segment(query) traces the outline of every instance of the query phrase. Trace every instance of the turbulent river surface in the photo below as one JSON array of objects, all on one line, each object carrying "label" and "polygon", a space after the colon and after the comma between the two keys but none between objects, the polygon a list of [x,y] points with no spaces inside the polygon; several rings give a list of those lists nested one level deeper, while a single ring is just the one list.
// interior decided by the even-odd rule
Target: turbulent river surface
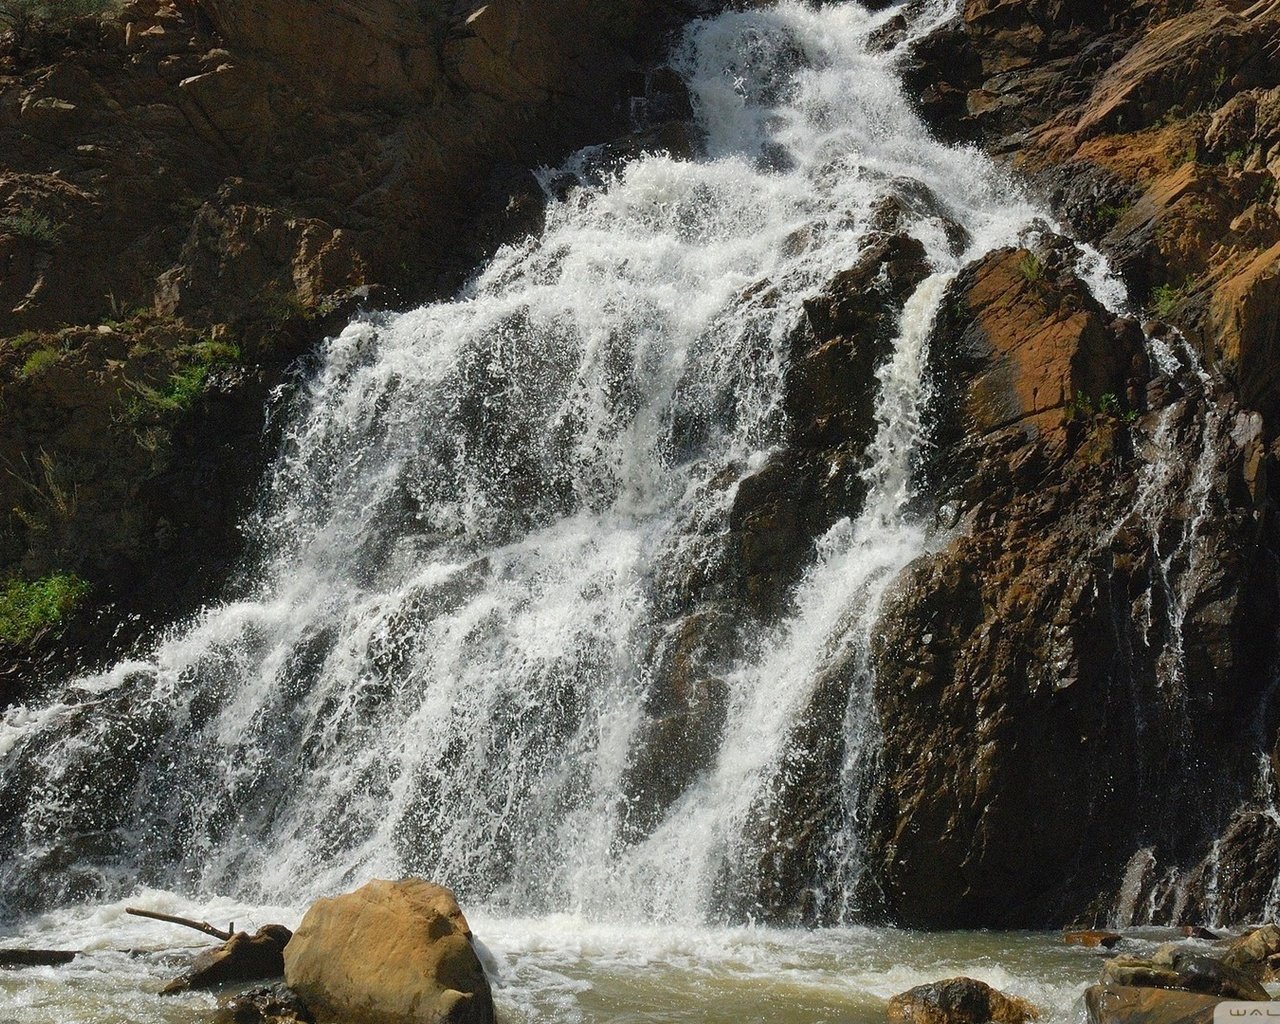
[{"label": "turbulent river surface", "polygon": [[[122,916],[124,902],[246,924],[293,923],[310,900],[379,877],[419,874],[453,886],[499,965],[499,1002],[508,1021],[853,1021],[881,1019],[886,997],[923,981],[965,972],[1031,998],[1066,1021],[1098,961],[1050,936],[914,934],[857,927],[860,771],[876,733],[865,681],[852,685],[842,719],[846,824],[826,854],[831,876],[818,894],[847,925],[808,932],[754,927],[747,873],[770,833],[755,821],[825,665],[863,652],[885,586],[932,542],[928,526],[913,520],[911,469],[930,383],[921,376],[929,327],[947,282],[968,261],[1031,230],[1039,213],[983,155],[933,141],[916,118],[893,70],[903,47],[876,53],[868,40],[893,12],[789,2],[694,23],[672,59],[689,84],[705,138],[694,160],[651,154],[603,171],[591,152],[574,161],[582,183],[551,201],[543,234],[503,250],[454,301],[355,323],[329,343],[287,410],[284,442],[249,530],[253,552],[228,597],[132,659],[8,712],[0,727],[5,942],[95,950],[69,969],[0,975],[0,1021],[193,1021],[210,996],[163,1001],[151,994],[174,969],[152,954],[186,938]],[[725,698],[711,757],[686,769],[662,801],[647,800],[634,765],[648,742],[654,682],[672,646],[681,581],[716,571],[734,491],[780,444],[788,340],[810,299],[866,248],[877,203],[892,195],[929,195],[907,227],[925,247],[934,270],[906,305],[891,358],[881,367],[864,509],[820,538],[786,615],[772,625],[741,621],[732,659],[716,668]],[[912,37],[942,22],[952,3],[915,5]],[[957,253],[946,222],[963,226],[967,249]]]}]

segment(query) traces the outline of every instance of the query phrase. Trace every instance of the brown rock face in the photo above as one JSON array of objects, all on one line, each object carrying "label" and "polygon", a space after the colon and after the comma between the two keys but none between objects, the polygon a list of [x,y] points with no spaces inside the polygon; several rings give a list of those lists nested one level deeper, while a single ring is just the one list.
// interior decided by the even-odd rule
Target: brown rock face
[{"label": "brown rock face", "polygon": [[[1149,314],[1178,327],[1208,369],[1147,382],[1134,327],[1101,314],[1046,259],[1046,273],[1014,253],[966,272],[939,320],[939,448],[925,463],[959,537],[908,573],[886,611],[880,687],[885,734],[884,837],[874,844],[886,904],[913,921],[1060,920],[1088,910],[1105,912],[1124,877],[1123,914],[1172,922],[1257,920],[1280,865],[1280,839],[1264,805],[1275,806],[1274,784],[1256,777],[1258,757],[1275,749],[1276,715],[1259,713],[1275,639],[1268,561],[1277,549],[1271,462],[1280,424],[1277,388],[1280,144],[1280,11],[1274,3],[1050,2],[1043,0],[966,0],[961,16],[914,46],[903,71],[923,116],[943,136],[976,141],[1029,174],[1078,236],[1098,244]],[[1149,460],[1156,442],[1212,480],[1207,503],[1189,500],[1191,475],[1180,466],[1163,479],[1169,499],[1153,503]],[[1161,694],[1177,629],[1183,632],[1176,699]],[[1253,759],[1231,751],[1215,729],[1262,737]],[[1176,539],[1191,521],[1207,559],[1184,560]],[[1020,853],[1004,844],[1020,822],[1033,823]],[[1165,588],[1193,562],[1197,583]],[[953,916],[928,907],[925,894],[958,908]],[[920,703],[938,710],[906,726]],[[1108,892],[1091,899],[1087,876]]]},{"label": "brown rock face", "polygon": [[335,1020],[376,1024],[448,1023],[453,1024],[492,1024],[494,1013],[489,984],[472,945],[470,927],[449,890],[418,879],[397,882],[373,881],[350,894],[317,902],[311,907],[285,951],[286,982],[321,1021]]},{"label": "brown rock face", "polygon": [[[965,429],[982,434],[1019,424],[1051,433],[1062,428],[1085,403],[1095,408],[1106,394],[1116,403],[1145,377],[1144,339],[1135,324],[1109,316],[1079,280],[1063,272],[1064,251],[1058,248],[1043,255],[1025,250],[1006,250],[987,257],[972,270],[957,290],[961,300],[947,311],[965,325],[945,326],[939,332],[938,362],[970,366],[962,404]],[[944,378],[955,379],[946,366],[938,367]]]},{"label": "brown rock face", "polygon": [[[92,603],[113,608],[95,633],[92,610],[77,625],[90,658],[101,658],[119,621],[152,621],[185,613],[219,587],[243,543],[236,530],[272,441],[263,438],[268,398],[295,359],[367,301],[384,307],[452,290],[482,255],[538,226],[545,198],[526,167],[555,163],[581,144],[606,142],[643,121],[648,149],[679,137],[691,110],[671,101],[670,77],[652,69],[672,31],[700,5],[682,0],[631,0],[613,4],[370,0],[319,5],[292,0],[137,1],[104,17],[65,24],[24,47],[0,35],[0,384],[8,410],[0,427],[0,459],[17,470],[0,481],[0,577],[76,573],[92,583]],[[0,653],[0,674],[31,684],[81,654],[58,648]],[[12,699],[13,687],[0,683],[0,705]]]},{"label": "brown rock face", "polygon": [[1041,1013],[1027,1001],[1006,995],[981,982],[967,978],[955,978],[914,988],[891,999],[887,1009],[887,1018],[890,1024],[1022,1024],[1039,1019]]},{"label": "brown rock face", "polygon": [[[1132,323],[1106,316],[1052,249],[1030,275],[1019,272],[1026,254],[998,251],[960,276],[942,307],[931,344],[937,445],[923,469],[958,525],[951,543],[909,568],[887,600],[876,640],[876,694],[882,725],[880,777],[869,856],[870,892],[895,919],[922,925],[1045,925],[1078,916],[1144,837],[1158,835],[1187,850],[1187,835],[1222,815],[1210,776],[1226,780],[1241,764],[1229,738],[1253,717],[1261,691],[1253,661],[1271,620],[1265,581],[1250,581],[1247,567],[1259,560],[1263,521],[1245,482],[1250,459],[1231,407],[1150,373]],[[1166,591],[1162,566],[1190,518],[1198,523],[1196,544],[1215,554],[1194,564],[1190,589]],[[1177,466],[1155,492],[1148,445],[1157,436],[1194,453],[1214,483],[1204,492],[1190,464]],[[1197,515],[1194,494],[1211,495],[1212,511]]]}]

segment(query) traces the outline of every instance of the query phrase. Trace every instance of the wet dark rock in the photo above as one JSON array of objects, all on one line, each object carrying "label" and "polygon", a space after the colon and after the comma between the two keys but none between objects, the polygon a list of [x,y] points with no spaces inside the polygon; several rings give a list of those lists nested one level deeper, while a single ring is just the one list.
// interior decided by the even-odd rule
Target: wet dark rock
[{"label": "wet dark rock", "polygon": [[769,618],[785,607],[789,590],[801,571],[813,541],[841,517],[856,512],[866,491],[860,475],[864,450],[874,434],[875,369],[886,356],[903,304],[929,271],[922,244],[910,237],[894,234],[868,250],[856,266],[838,275],[821,297],[805,302],[806,319],[792,338],[793,355],[784,382],[784,406],[787,417],[788,447],[739,485],[730,517],[732,561],[743,575],[745,600],[755,613]]},{"label": "wet dark rock", "polygon": [[0,949],[0,968],[10,968],[44,966],[60,966],[72,962],[78,955],[78,951],[25,949],[7,949]]},{"label": "wet dark rock", "polygon": [[[922,467],[933,501],[950,508],[960,530],[947,546],[910,566],[887,597],[875,640],[876,698],[882,730],[878,787],[872,794],[864,901],[903,923],[933,926],[1043,926],[1082,918],[1105,878],[1120,878],[1129,856],[1154,834],[1185,858],[1230,805],[1241,752],[1229,738],[1246,731],[1261,697],[1257,636],[1275,636],[1269,577],[1247,568],[1269,563],[1261,519],[1247,488],[1230,482],[1248,467],[1248,445],[1234,438],[1230,410],[1221,410],[1213,438],[1199,436],[1208,397],[1174,397],[1165,411],[1143,411],[1147,367],[1137,326],[1103,311],[1072,272],[1067,250],[1052,243],[1047,249],[996,252],[958,278],[940,311],[930,347],[934,378],[934,445]],[[1144,438],[1154,415],[1165,417],[1185,460],[1170,493],[1190,486],[1190,469],[1207,440],[1215,454],[1212,507],[1199,541],[1212,551],[1182,627],[1190,705],[1168,700],[1164,686],[1169,607],[1157,578],[1159,558],[1185,516],[1176,500],[1160,507],[1155,531],[1136,514]]]},{"label": "wet dark rock", "polygon": [[1220,1001],[1217,997],[1151,988],[1098,985],[1086,990],[1084,997],[1089,1024],[1213,1024],[1214,1010]]},{"label": "wet dark rock", "polygon": [[295,993],[282,983],[272,986],[255,988],[221,1000],[215,1024],[315,1024],[315,1017]]},{"label": "wet dark rock", "polygon": [[1246,809],[1235,813],[1214,848],[1196,865],[1184,875],[1185,883],[1183,887],[1188,908],[1202,919],[1218,918],[1229,921],[1256,921],[1266,914],[1275,880],[1280,874],[1280,827],[1269,813],[1255,809]]},{"label": "wet dark rock", "polygon": [[282,977],[284,973],[284,949],[293,934],[290,930],[280,925],[266,925],[252,935],[241,931],[223,944],[198,955],[187,972],[182,977],[171,982],[162,990],[163,994],[171,994],[193,989],[210,988],[227,983],[263,980]]},{"label": "wet dark rock", "polygon": [[889,1024],[1024,1024],[1039,1018],[1041,1012],[1025,1000],[1005,995],[982,982],[967,978],[955,978],[914,988],[891,999],[886,1013]]}]

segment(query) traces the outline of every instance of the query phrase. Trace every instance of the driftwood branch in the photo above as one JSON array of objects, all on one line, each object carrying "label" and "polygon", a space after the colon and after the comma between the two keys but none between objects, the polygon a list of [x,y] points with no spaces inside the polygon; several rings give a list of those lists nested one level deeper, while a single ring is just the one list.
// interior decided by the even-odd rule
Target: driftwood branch
[{"label": "driftwood branch", "polygon": [[126,908],[126,913],[135,916],[165,922],[190,928],[202,932],[225,942],[232,938],[232,932],[219,929],[208,923],[135,908]]},{"label": "driftwood branch", "polygon": [[0,967],[56,966],[69,963],[78,955],[76,951],[46,950],[16,949],[0,949]]}]

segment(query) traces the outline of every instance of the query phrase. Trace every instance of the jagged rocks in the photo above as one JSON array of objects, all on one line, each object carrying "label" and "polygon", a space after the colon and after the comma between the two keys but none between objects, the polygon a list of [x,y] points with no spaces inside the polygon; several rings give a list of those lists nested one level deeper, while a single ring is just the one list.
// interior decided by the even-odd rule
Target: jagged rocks
[{"label": "jagged rocks", "polygon": [[[880,785],[872,798],[873,836],[868,848],[869,896],[900,922],[932,926],[1056,924],[1085,912],[1105,878],[1118,877],[1131,852],[1152,834],[1187,854],[1194,828],[1172,822],[1221,820],[1240,754],[1232,740],[1253,717],[1260,695],[1256,636],[1271,636],[1269,584],[1244,568],[1257,560],[1262,522],[1244,483],[1249,459],[1238,420],[1208,395],[1185,394],[1163,377],[1151,386],[1137,328],[1104,312],[1071,273],[1064,249],[1041,255],[1002,251],[963,273],[942,305],[932,343],[937,436],[923,473],[958,528],[944,548],[910,566],[886,600],[875,643],[876,699],[882,730]],[[1198,552],[1184,598],[1164,590],[1159,565],[1193,521]],[[1170,460],[1156,477],[1149,460]]]},{"label": "jagged rocks", "polygon": [[194,989],[210,988],[227,983],[265,980],[284,976],[284,950],[292,935],[289,929],[279,925],[268,925],[261,928],[252,936],[244,932],[238,933],[222,945],[199,954],[185,974],[166,985],[162,993],[172,994]]},{"label": "jagged rocks", "polygon": [[890,1000],[887,1010],[889,1024],[1022,1024],[1039,1019],[1040,1011],[1025,1000],[1005,995],[982,982],[967,978],[956,978],[916,987]]},{"label": "jagged rocks", "polygon": [[494,1012],[490,986],[474,947],[469,926],[450,890],[415,878],[397,882],[373,881],[352,893],[313,903],[284,952],[286,984],[319,1018],[356,1019],[370,1024],[437,1024],[493,1024]]},{"label": "jagged rocks", "polygon": [[860,473],[864,451],[874,433],[875,371],[892,341],[902,306],[929,270],[921,242],[903,235],[891,235],[868,249],[857,265],[837,276],[822,297],[805,303],[806,317],[792,339],[792,356],[784,383],[788,446],[760,470],[739,483],[730,518],[732,561],[742,574],[745,598],[750,608],[764,617],[775,615],[785,606],[791,586],[798,577],[813,540],[841,517],[856,512],[866,492]]}]

